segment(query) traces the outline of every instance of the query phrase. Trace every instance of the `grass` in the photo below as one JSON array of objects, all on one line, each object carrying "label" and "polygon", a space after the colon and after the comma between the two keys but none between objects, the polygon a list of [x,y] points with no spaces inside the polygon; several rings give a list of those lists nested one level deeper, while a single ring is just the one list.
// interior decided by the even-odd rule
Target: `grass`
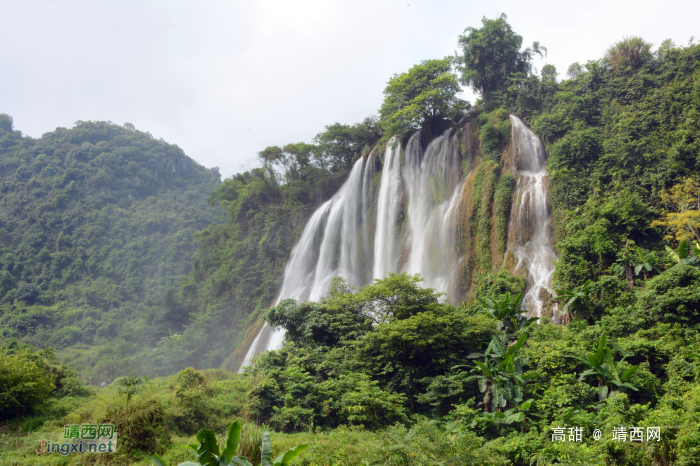
[{"label": "grass", "polygon": [[[270,429],[255,424],[247,415],[249,381],[240,375],[218,370],[204,370],[207,383],[201,389],[201,393],[182,392],[177,375],[152,379],[127,403],[126,397],[118,394],[119,380],[105,387],[97,389],[97,394],[87,398],[52,398],[36,409],[34,414],[21,420],[9,420],[0,424],[0,466],[136,465],[141,466],[152,465],[151,454],[155,449],[171,466],[193,459],[185,448],[195,442],[195,432],[202,428],[210,428],[220,434],[219,441],[223,441],[227,425],[236,419],[242,419],[243,429],[239,453],[250,458],[254,464],[259,464],[262,431]],[[298,444],[309,442],[310,448],[292,464],[307,466],[332,465],[361,465],[376,452],[381,440],[378,434],[362,430],[341,427],[331,431],[319,431],[289,434],[272,432],[273,453],[284,451]],[[57,453],[39,455],[35,453],[42,439],[63,443],[63,426],[67,424],[101,423],[115,423],[115,430],[119,435],[117,452],[113,454],[74,453],[63,456]]]}]

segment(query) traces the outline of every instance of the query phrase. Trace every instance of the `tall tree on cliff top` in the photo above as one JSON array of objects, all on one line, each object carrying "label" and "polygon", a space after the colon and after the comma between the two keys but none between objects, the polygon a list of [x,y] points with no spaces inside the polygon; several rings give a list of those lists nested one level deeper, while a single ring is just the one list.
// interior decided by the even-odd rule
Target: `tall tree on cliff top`
[{"label": "tall tree on cliff top", "polygon": [[457,67],[461,74],[460,80],[463,85],[470,86],[476,92],[481,93],[484,102],[491,104],[499,100],[499,92],[503,91],[509,86],[509,80],[513,75],[526,76],[531,72],[531,61],[534,54],[542,55],[547,52],[545,47],[540,46],[538,42],[534,42],[532,47],[521,50],[523,40],[521,36],[515,33],[507,21],[507,16],[503,13],[498,19],[482,19],[482,29],[470,27],[464,30],[465,34],[459,36],[458,43],[462,50],[456,57]]},{"label": "tall tree on cliff top", "polygon": [[469,105],[466,101],[459,99],[457,95],[461,90],[456,74],[452,70],[453,57],[445,57],[444,59],[426,60],[414,66],[407,72],[394,75],[389,81],[384,91],[385,98],[380,110],[380,121],[386,135],[398,135],[402,137],[415,129],[422,129],[431,134],[430,126],[433,122],[447,118],[456,118],[464,114]]}]

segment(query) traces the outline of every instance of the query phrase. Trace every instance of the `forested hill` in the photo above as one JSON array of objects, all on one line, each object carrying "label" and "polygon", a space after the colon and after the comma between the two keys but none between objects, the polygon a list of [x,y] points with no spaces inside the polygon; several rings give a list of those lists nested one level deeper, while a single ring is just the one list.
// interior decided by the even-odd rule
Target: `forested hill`
[{"label": "forested hill", "polygon": [[161,338],[181,332],[190,317],[184,309],[168,305],[169,288],[176,290],[181,276],[189,273],[195,245],[191,234],[220,220],[219,208],[207,203],[208,195],[221,183],[217,169],[208,170],[192,160],[178,147],[156,139],[127,123],[123,127],[106,122],[77,122],[72,129],[59,128],[34,140],[13,129],[12,117],[1,114],[0,122],[0,339],[16,338],[41,347],[49,345],[59,349],[65,362],[80,367],[87,378],[97,382],[127,371],[128,357],[146,347],[152,349]]}]

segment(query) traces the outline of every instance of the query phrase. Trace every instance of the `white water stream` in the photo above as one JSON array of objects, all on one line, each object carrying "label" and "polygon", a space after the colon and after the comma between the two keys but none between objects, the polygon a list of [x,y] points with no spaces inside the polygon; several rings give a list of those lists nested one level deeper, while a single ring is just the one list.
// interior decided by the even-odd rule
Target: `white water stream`
[{"label": "white water stream", "polygon": [[546,168],[546,153],[542,143],[517,116],[510,115],[513,139],[512,154],[514,163],[517,170],[515,192],[511,209],[509,248],[512,247],[514,256],[517,262],[514,271],[525,269],[528,282],[528,289],[522,304],[528,311],[528,316],[541,317],[546,292],[550,291],[554,269],[553,261],[557,258],[553,245],[551,218],[551,209],[549,203],[549,180]]},{"label": "white water stream", "polygon": [[385,277],[391,271],[396,271],[399,257],[399,240],[396,230],[396,226],[403,190],[403,182],[401,178],[400,161],[400,145],[393,138],[388,144],[385,155],[384,164],[382,171],[382,178],[378,195],[376,229],[374,247],[373,278]]},{"label": "white water stream", "polygon": [[[363,183],[363,168],[364,162],[362,158],[355,163],[348,178],[336,194],[317,209],[307,223],[298,242],[293,249],[285,269],[283,284],[275,305],[279,304],[280,300],[291,298],[301,302],[318,300],[327,293],[333,276],[342,276],[353,286],[364,285],[361,276],[360,240],[357,233],[366,207],[361,190]],[[283,345],[284,329],[273,330],[266,322],[247,353],[241,367],[249,365],[253,357],[267,350],[278,349]],[[338,267],[333,267],[334,259],[339,256]]]},{"label": "white water stream", "polygon": [[458,210],[457,205],[461,199],[462,177],[461,157],[456,149],[455,139],[450,129],[430,143],[424,152],[421,147],[419,134],[414,135],[407,144],[404,167],[402,172],[408,196],[407,218],[409,255],[403,270],[411,274],[419,273],[425,279],[424,286],[448,293],[456,262],[455,235]]}]

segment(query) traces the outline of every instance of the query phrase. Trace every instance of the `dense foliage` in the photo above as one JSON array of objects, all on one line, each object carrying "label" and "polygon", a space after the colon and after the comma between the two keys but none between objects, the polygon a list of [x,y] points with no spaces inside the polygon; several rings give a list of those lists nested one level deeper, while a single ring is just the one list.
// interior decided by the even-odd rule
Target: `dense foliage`
[{"label": "dense foliage", "polygon": [[146,348],[148,355],[161,338],[181,333],[190,318],[188,310],[172,304],[171,296],[181,276],[191,271],[191,256],[195,249],[191,234],[218,220],[217,210],[206,203],[209,192],[219,185],[217,170],[206,170],[187,157],[178,147],[136,130],[128,123],[124,127],[102,122],[79,122],[71,129],[59,128],[34,140],[13,129],[11,116],[2,114],[0,118],[0,285],[0,340],[14,337],[41,347],[51,345],[60,350],[64,360],[80,370],[88,380],[98,383],[139,365],[143,358],[134,356]]},{"label": "dense foliage", "polygon": [[[478,451],[481,463],[540,464],[563,462],[582,464],[699,464],[697,405],[700,388],[700,357],[696,350],[700,335],[700,245],[695,245],[697,230],[700,160],[698,141],[700,47],[666,45],[654,54],[643,40],[629,37],[611,47],[604,59],[569,68],[571,79],[558,82],[555,68],[547,64],[539,76],[528,73],[531,51],[520,51],[520,43],[503,18],[469,31],[460,41],[472,58],[490,37],[495,59],[461,60],[463,81],[477,85],[484,98],[468,119],[478,137],[483,162],[475,170],[466,229],[473,253],[471,304],[456,308],[440,302],[438,295],[418,287],[418,278],[397,274],[356,291],[338,283],[328,298],[315,303],[282,302],[264,316],[270,324],[288,330],[285,348],[262,356],[251,370],[255,413],[278,429],[293,431],[315,426],[359,425],[377,430],[399,422],[407,436],[429,435],[419,416],[438,418],[440,435],[475,436],[470,452]],[[509,145],[508,112],[523,117],[546,143],[555,239],[559,257],[555,274],[556,291],[548,300],[548,313],[556,306],[566,325],[553,325],[546,316],[537,326],[517,314],[524,284],[492,260],[492,230],[496,228],[496,247],[502,255],[504,231],[514,183],[500,170],[501,154]],[[618,428],[661,426],[658,442],[622,443],[610,434]],[[381,464],[419,464],[422,452],[398,450]],[[552,441],[553,427],[582,428],[581,442]],[[591,437],[596,427],[604,433],[600,442]],[[501,79],[493,79],[493,69],[506,70]]]},{"label": "dense foliage", "polygon": [[50,398],[77,397],[89,396],[93,391],[90,387],[86,387],[79,378],[76,371],[59,362],[52,348],[46,348],[40,352],[31,346],[13,340],[6,346],[0,346],[0,398],[0,419],[15,416],[32,414],[35,409]]},{"label": "dense foliage", "polygon": [[394,75],[389,81],[384,91],[385,99],[380,109],[381,123],[386,133],[390,135],[398,135],[401,139],[413,130],[420,129],[424,130],[429,137],[433,137],[432,128],[444,119],[451,119],[456,120],[463,116],[469,104],[456,96],[461,91],[456,75],[452,69],[453,60],[450,56],[440,60],[426,60],[419,64],[414,66],[407,72]]}]

